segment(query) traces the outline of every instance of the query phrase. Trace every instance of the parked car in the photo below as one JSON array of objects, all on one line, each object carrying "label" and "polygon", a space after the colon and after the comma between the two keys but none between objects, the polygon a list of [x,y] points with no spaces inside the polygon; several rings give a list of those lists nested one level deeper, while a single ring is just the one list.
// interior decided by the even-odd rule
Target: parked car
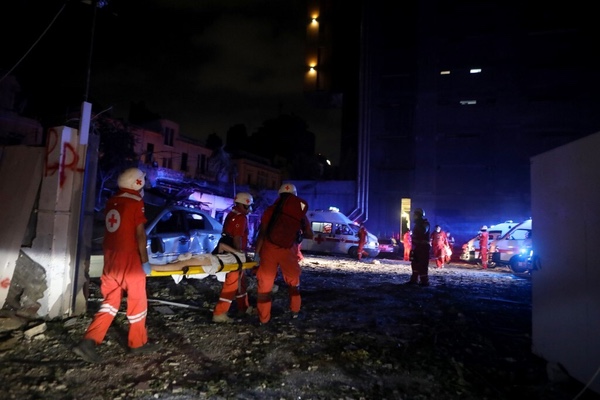
[{"label": "parked car", "polygon": [[379,255],[383,257],[388,256],[396,257],[401,251],[401,246],[395,238],[379,238]]},{"label": "parked car", "polygon": [[[176,260],[180,254],[190,253],[195,254],[211,253],[217,245],[222,233],[223,226],[206,211],[197,208],[180,205],[172,205],[164,207],[146,204],[145,210],[148,221],[146,227],[148,256],[151,264],[166,264]],[[96,252],[91,256],[90,267],[90,277],[100,277],[103,266],[103,256],[96,246]],[[96,245],[101,244],[101,237],[94,241]]]},{"label": "parked car", "polygon": [[509,266],[514,272],[522,272],[532,254],[532,220],[529,219],[519,224],[512,229],[499,239],[495,241],[490,245],[489,262],[489,266]]},{"label": "parked car", "polygon": [[[462,261],[473,262],[477,261],[480,257],[479,252],[479,240],[478,235],[468,241],[467,243],[463,244],[461,253],[460,258]],[[489,237],[488,242],[488,249],[492,242],[498,239],[518,224],[512,221],[513,220],[509,220],[502,223],[493,225],[488,228]]]}]

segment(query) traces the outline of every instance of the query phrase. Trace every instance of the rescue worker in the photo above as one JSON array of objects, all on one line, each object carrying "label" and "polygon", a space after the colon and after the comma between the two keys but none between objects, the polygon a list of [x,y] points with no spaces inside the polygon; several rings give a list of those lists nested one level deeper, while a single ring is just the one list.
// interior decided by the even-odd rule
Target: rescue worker
[{"label": "rescue worker", "polygon": [[430,244],[430,225],[428,221],[425,217],[424,209],[418,208],[413,211],[414,223],[412,231],[412,254],[411,267],[412,273],[410,279],[406,284],[418,284],[421,286],[429,286],[428,268],[429,264]]},{"label": "rescue worker", "polygon": [[127,306],[126,313],[129,324],[128,343],[131,354],[142,354],[154,351],[156,346],[148,342],[146,324],[147,308],[146,277],[151,271],[146,248],[147,242],[144,225],[146,221],[143,199],[143,190],[145,183],[145,173],[137,168],[129,168],[118,176],[119,192],[107,201],[105,209],[105,231],[103,244],[104,262],[100,289],[104,299],[99,309],[85,333],[83,339],[72,350],[85,361],[93,363],[102,362],[95,346],[100,345],[119,310],[124,292],[127,292]]},{"label": "rescue worker", "polygon": [[291,316],[297,319],[301,306],[301,298],[299,289],[301,270],[298,259],[296,244],[299,230],[304,238],[312,238],[313,234],[310,223],[306,215],[308,208],[308,203],[297,196],[297,189],[293,184],[285,183],[280,187],[278,199],[265,210],[262,217],[256,251],[260,259],[260,265],[256,272],[258,291],[257,306],[258,314],[261,325],[267,324],[271,318],[271,310],[272,304],[271,293],[279,267],[284,280],[288,286]]},{"label": "rescue worker", "polygon": [[452,232],[447,231],[446,234],[448,243],[449,253],[446,258],[445,262],[448,264],[450,264],[452,255],[454,252],[455,239],[451,233]]},{"label": "rescue worker", "polygon": [[481,264],[483,269],[488,269],[488,252],[489,232],[486,230],[488,229],[486,225],[481,227],[479,235],[479,244],[480,250],[479,255],[480,253]]},{"label": "rescue worker", "polygon": [[408,230],[408,231],[404,233],[402,240],[404,249],[404,258],[403,256],[404,261],[409,261],[410,259],[410,254],[412,247],[412,234],[411,230]]},{"label": "rescue worker", "polygon": [[431,235],[431,244],[436,264],[436,268],[439,269],[443,268],[445,262],[447,257],[447,249],[449,245],[447,237],[445,232],[441,229],[440,225],[436,225],[434,231]]},{"label": "rescue worker", "polygon": [[368,253],[364,250],[364,245],[366,244],[367,238],[367,232],[366,228],[363,223],[362,225],[361,223],[358,233],[359,242],[358,244],[357,257],[360,262],[361,260],[363,255],[368,257]]},{"label": "rescue worker", "polygon": [[[253,309],[249,304],[247,292],[248,283],[246,275],[244,270],[240,269],[239,271],[232,271],[227,274],[221,290],[220,296],[213,313],[213,322],[222,323],[230,323],[234,320],[228,316],[227,313],[234,298],[236,299],[238,314],[241,316],[252,313]],[[239,252],[246,252],[248,244],[249,230],[248,218],[247,215],[252,211],[253,199],[251,193],[241,192],[234,197],[234,206],[224,221],[222,234],[224,242]]]}]

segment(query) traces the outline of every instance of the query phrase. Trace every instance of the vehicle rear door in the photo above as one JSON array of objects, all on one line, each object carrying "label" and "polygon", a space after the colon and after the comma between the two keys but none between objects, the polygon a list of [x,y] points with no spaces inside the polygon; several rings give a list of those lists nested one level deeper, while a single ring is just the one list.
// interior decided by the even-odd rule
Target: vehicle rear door
[{"label": "vehicle rear door", "polygon": [[163,210],[157,217],[147,228],[148,246],[149,261],[153,264],[166,264],[175,261],[179,255],[190,252],[190,236],[186,227],[186,213],[181,210]]}]

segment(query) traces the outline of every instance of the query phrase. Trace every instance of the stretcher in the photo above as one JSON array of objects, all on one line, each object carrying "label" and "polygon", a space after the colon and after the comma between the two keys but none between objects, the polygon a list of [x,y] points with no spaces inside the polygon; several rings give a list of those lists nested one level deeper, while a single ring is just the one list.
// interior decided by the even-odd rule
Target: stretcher
[{"label": "stretcher", "polygon": [[178,283],[183,277],[197,279],[203,279],[210,275],[215,275],[219,281],[224,281],[228,272],[254,268],[259,264],[248,258],[245,253],[232,251],[216,254],[201,254],[197,255],[183,254],[178,257],[177,261],[165,265],[151,264],[152,271],[147,277],[155,277],[172,276],[174,280]]}]

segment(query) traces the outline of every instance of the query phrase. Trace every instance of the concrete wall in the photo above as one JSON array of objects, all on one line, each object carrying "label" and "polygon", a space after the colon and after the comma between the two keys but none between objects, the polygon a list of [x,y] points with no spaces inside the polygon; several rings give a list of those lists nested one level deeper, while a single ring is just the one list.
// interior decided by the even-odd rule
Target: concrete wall
[{"label": "concrete wall", "polygon": [[[600,264],[595,257],[598,253],[600,232],[600,132],[531,158],[532,207],[535,232],[533,239],[534,251],[541,257],[541,269],[533,272],[533,321],[533,352],[552,363],[559,363],[575,378],[583,383],[590,381],[600,366],[600,341],[598,337],[600,330]],[[600,394],[600,380],[597,376],[589,387]]]}]

